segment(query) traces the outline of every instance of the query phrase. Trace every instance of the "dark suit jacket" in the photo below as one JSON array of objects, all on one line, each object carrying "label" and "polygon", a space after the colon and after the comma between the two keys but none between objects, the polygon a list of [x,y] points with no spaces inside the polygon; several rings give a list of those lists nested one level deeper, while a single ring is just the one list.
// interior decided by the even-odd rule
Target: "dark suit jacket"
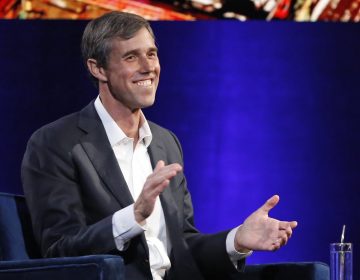
[{"label": "dark suit jacket", "polygon": [[[112,232],[112,215],[118,210],[134,202],[122,174],[101,122],[92,102],[81,111],[62,118],[41,128],[33,134],[29,141],[22,165],[22,178],[24,191],[30,211],[35,235],[44,256],[51,257],[109,253],[122,255],[125,261],[127,279],[152,279],[148,259],[148,248],[143,234],[131,240],[128,248],[123,252],[117,251]],[[205,235],[198,232],[193,223],[193,208],[183,172],[172,179],[169,186],[160,196],[172,249],[170,256],[172,267],[166,279],[226,279],[226,275],[230,276],[237,273],[227,255],[225,244],[227,231],[212,235]],[[169,131],[153,123],[149,122],[153,137],[149,152],[153,167],[160,160],[164,160],[166,164],[175,163],[183,164],[181,147],[176,137]]]}]

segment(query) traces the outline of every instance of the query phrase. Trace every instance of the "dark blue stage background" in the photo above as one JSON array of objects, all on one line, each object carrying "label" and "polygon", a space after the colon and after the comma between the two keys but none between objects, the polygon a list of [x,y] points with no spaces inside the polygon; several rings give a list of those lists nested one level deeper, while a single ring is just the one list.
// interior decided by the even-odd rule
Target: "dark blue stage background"
[{"label": "dark blue stage background", "polygon": [[[148,118],[173,130],[182,141],[185,158],[185,171],[193,198],[197,225],[203,232],[212,232],[235,226],[273,194],[280,194],[281,202],[271,214],[277,218],[298,220],[299,226],[288,246],[275,253],[256,253],[248,259],[250,263],[289,261],[328,261],[328,243],[340,241],[341,225],[346,224],[348,229],[346,240],[355,243],[354,268],[357,274],[354,279],[359,279],[360,217],[360,145],[360,24],[305,24],[286,22],[267,22],[201,21],[196,22],[155,22],[153,26],[157,35],[162,67],[162,74],[156,105],[146,111]],[[1,138],[0,191],[22,193],[20,179],[20,164],[27,140],[35,129],[65,114],[79,109],[97,95],[89,80],[81,62],[79,49],[80,37],[86,22],[66,21],[1,21],[0,26],[0,134]]]}]

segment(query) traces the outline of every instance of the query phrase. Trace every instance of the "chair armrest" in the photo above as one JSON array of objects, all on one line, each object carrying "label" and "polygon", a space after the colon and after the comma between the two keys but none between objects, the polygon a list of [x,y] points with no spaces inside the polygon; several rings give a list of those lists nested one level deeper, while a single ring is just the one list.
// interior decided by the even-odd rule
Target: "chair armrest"
[{"label": "chair armrest", "polygon": [[242,280],[307,280],[329,280],[330,278],[329,274],[330,274],[328,265],[324,263],[318,262],[294,262],[292,263],[281,263],[254,265],[249,265],[245,266],[245,270],[243,274],[237,279]]},{"label": "chair armrest", "polygon": [[33,259],[28,260],[6,261],[0,262],[0,280],[16,280],[20,279],[35,280],[77,280],[81,279],[94,280],[125,280],[125,269],[122,257],[110,255],[91,255],[89,256],[55,258]]}]

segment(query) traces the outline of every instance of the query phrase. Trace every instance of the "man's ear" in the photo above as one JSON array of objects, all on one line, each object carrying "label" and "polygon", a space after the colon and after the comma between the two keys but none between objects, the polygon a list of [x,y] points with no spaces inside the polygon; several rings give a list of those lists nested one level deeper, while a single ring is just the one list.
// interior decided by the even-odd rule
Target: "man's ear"
[{"label": "man's ear", "polygon": [[101,82],[107,82],[107,79],[106,74],[103,67],[100,67],[95,59],[89,58],[87,61],[87,66],[90,73]]}]

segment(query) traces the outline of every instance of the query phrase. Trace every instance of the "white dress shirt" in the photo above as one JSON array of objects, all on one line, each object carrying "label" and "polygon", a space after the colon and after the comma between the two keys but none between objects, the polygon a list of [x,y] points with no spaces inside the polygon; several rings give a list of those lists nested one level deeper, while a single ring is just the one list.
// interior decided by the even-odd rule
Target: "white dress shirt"
[{"label": "white dress shirt", "polygon": [[[149,155],[147,150],[152,140],[152,134],[147,121],[142,113],[139,131],[139,139],[134,148],[134,139],[127,137],[120,127],[116,123],[105,109],[99,97],[95,101],[95,108],[103,124],[109,141],[118,162],[120,168],[134,201],[137,199],[142,189],[147,178],[153,171]],[[152,274],[154,280],[162,280],[166,272],[171,266],[168,254],[171,244],[168,244],[165,221],[162,207],[158,196],[156,201],[154,210],[150,217],[146,219],[146,225],[140,226],[136,221],[134,215],[134,204],[115,212],[112,219],[113,227],[113,234],[118,251],[124,251],[132,238],[144,232],[149,249],[150,266]],[[226,241],[226,248],[231,261],[236,265],[237,261],[249,255],[237,252],[234,247],[234,240],[237,227],[229,232]]]}]

